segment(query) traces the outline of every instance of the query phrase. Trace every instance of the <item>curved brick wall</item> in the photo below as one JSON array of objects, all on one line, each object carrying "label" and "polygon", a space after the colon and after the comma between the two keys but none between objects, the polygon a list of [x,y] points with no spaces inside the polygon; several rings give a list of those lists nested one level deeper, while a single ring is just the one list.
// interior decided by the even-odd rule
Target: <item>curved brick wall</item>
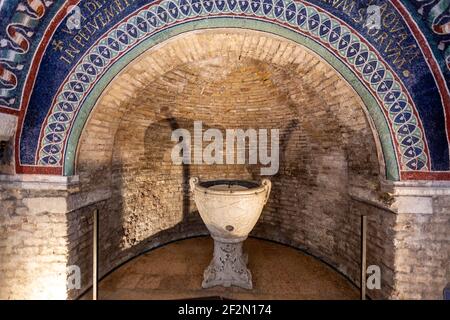
[{"label": "curved brick wall", "polygon": [[260,237],[294,245],[328,262],[357,282],[359,270],[359,215],[351,211],[352,201],[349,195],[350,184],[372,189],[376,188],[380,167],[378,163],[376,145],[360,99],[332,68],[301,47],[265,34],[215,31],[188,34],[146,53],[128,67],[113,81],[97,103],[85,130],[79,150],[77,172],[80,176],[82,192],[102,188],[112,189],[112,198],[103,204],[102,237],[102,271],[106,272],[128,258],[156,245],[172,240],[205,233],[205,229],[189,196],[187,182],[190,176],[199,176],[203,179],[222,178],[261,179],[258,165],[173,165],[170,156],[174,142],[170,141],[171,130],[185,127],[193,133],[193,121],[202,121],[204,131],[208,128],[230,129],[237,128],[280,128],[280,170],[272,179],[274,185],[270,200],[253,234]]}]

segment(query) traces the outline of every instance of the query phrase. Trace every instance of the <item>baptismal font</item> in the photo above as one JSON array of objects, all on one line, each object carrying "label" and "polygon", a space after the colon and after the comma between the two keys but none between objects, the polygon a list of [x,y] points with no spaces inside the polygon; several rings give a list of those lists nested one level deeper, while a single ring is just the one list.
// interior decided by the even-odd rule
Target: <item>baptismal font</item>
[{"label": "baptismal font", "polygon": [[214,241],[214,251],[212,260],[204,272],[202,287],[207,288],[220,285],[227,287],[236,286],[247,289],[253,289],[251,272],[247,267],[248,255],[243,253],[242,248],[244,242],[260,217],[262,210],[268,199],[271,189],[271,182],[267,179],[263,179],[260,184],[254,182],[238,180],[225,180],[201,181],[194,176],[189,181],[196,205],[203,221],[207,227]]}]

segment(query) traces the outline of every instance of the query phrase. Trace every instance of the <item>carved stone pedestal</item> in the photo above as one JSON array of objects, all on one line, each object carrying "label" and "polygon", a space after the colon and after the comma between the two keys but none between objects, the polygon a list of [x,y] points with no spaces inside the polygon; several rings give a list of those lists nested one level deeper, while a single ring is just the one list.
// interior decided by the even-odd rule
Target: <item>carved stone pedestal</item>
[{"label": "carved stone pedestal", "polygon": [[218,239],[213,237],[214,241],[214,251],[213,258],[209,265],[204,272],[204,279],[202,283],[202,288],[207,288],[220,285],[225,287],[236,286],[246,289],[252,289],[252,278],[250,270],[247,267],[248,255],[242,253],[242,246],[245,239],[235,239],[231,242],[223,239]]}]

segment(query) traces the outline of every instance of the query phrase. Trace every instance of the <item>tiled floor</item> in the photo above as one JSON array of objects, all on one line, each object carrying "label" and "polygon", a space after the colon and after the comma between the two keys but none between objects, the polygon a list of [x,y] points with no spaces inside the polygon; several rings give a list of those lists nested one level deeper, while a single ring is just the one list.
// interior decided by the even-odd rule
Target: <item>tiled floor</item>
[{"label": "tiled floor", "polygon": [[[358,299],[358,290],[337,272],[318,260],[292,248],[266,241],[249,238],[244,245],[244,250],[249,253],[249,267],[252,272],[254,289],[248,290],[233,287],[229,288],[217,287],[202,290],[201,285],[204,269],[208,264],[212,255],[213,243],[210,237],[202,237],[175,242],[151,251],[134,259],[113,272],[100,282],[99,289],[99,299],[183,299],[203,297],[222,297],[228,299]],[[87,293],[83,298],[88,300],[91,293]]]}]

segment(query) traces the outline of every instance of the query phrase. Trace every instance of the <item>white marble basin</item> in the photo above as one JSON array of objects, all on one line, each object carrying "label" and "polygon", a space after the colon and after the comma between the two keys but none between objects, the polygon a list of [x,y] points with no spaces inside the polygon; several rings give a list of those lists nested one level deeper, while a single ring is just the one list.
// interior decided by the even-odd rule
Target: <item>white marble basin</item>
[{"label": "white marble basin", "polygon": [[214,256],[204,275],[203,288],[219,285],[228,286],[233,285],[248,289],[252,288],[251,274],[247,267],[247,255],[242,254],[242,244],[255,225],[261,214],[262,210],[268,199],[271,188],[271,181],[264,178],[260,184],[254,182],[235,180],[217,180],[200,182],[198,178],[192,177],[189,182],[194,199],[201,217],[214,239]]},{"label": "white marble basin", "polygon": [[236,241],[243,241],[248,235],[255,225],[261,214],[263,207],[267,201],[271,187],[271,181],[265,178],[260,185],[253,182],[234,180],[221,180],[200,182],[197,178],[191,178],[190,182],[191,188],[194,194],[194,199],[202,219],[213,237],[221,240]]}]

